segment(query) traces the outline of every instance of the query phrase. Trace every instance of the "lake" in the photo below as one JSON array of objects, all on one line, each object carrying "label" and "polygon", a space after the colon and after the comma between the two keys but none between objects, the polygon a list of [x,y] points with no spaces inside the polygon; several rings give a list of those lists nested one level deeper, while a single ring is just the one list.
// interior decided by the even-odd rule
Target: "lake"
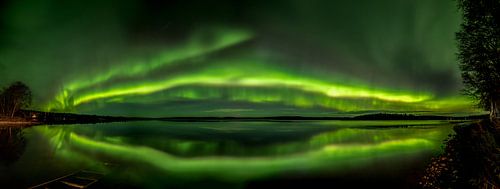
[{"label": "lake", "polygon": [[431,157],[442,152],[443,143],[453,131],[453,124],[446,121],[330,121],[228,122],[176,122],[144,121],[138,122],[38,126],[23,129],[15,128],[0,130],[1,142],[0,182],[4,186],[19,188],[34,186],[83,169],[101,173],[105,175],[90,187],[97,188],[236,188],[291,187],[303,187],[320,184],[350,188],[359,186],[412,187],[418,186],[418,179]]}]

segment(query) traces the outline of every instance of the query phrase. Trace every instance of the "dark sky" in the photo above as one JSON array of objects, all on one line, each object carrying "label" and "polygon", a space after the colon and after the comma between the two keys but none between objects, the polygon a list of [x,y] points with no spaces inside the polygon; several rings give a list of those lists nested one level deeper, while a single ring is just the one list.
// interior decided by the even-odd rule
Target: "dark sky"
[{"label": "dark sky", "polygon": [[356,0],[320,0],[312,1],[294,0],[208,1],[204,0],[152,1],[67,1],[14,0],[2,2],[0,26],[0,84],[4,85],[17,80],[25,82],[34,90],[36,108],[45,110],[120,115],[162,116],[231,115],[311,115],[365,111],[415,111],[454,112],[471,110],[469,102],[459,95],[461,84],[456,61],[454,35],[460,23],[460,17],[454,2],[449,0]]}]

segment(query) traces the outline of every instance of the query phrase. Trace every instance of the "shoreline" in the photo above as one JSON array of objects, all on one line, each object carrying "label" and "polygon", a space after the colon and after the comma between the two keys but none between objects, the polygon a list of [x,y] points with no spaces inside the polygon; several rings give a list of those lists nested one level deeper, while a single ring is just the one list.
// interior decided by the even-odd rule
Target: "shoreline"
[{"label": "shoreline", "polygon": [[159,117],[155,118],[147,117],[104,116],[67,113],[61,113],[47,112],[28,110],[21,110],[15,118],[5,117],[0,117],[0,127],[26,127],[47,124],[45,125],[64,124],[90,124],[116,122],[141,121],[150,121],[154,120],[159,121],[186,122],[233,122],[264,121],[277,122],[300,121],[325,121],[332,120],[355,121],[379,121],[428,120],[445,120],[450,122],[459,123],[466,121],[479,120],[484,119],[487,115],[452,116],[426,115],[400,114],[382,113],[368,114],[349,117],[337,117],[333,116],[327,117],[289,116],[275,116],[253,117]]},{"label": "shoreline", "polygon": [[488,120],[481,120],[476,122],[468,124],[461,124],[454,127],[455,135],[450,136],[445,143],[445,151],[432,159],[427,166],[424,176],[420,178],[420,183],[422,188],[500,188],[500,129],[496,123],[493,123]]},{"label": "shoreline", "polygon": [[39,122],[25,121],[12,121],[0,120],[0,128],[7,127],[26,127],[38,125],[42,124],[44,124]]}]

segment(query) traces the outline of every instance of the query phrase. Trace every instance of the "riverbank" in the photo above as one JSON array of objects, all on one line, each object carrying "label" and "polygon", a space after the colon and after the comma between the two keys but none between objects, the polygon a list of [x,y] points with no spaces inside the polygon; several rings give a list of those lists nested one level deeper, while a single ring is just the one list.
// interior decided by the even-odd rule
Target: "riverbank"
[{"label": "riverbank", "polygon": [[458,125],[453,128],[456,134],[447,141],[444,153],[437,157],[433,158],[431,162],[427,167],[425,174],[422,178],[420,183],[423,188],[500,188],[500,129],[493,123],[488,120],[484,120],[473,123]]},{"label": "riverbank", "polygon": [[247,122],[264,121],[268,122],[295,121],[308,121],[331,120],[356,121],[378,121],[382,120],[386,121],[419,120],[440,120],[459,123],[464,121],[477,120],[487,118],[488,115],[453,116],[425,115],[402,114],[398,113],[383,113],[367,114],[350,117],[341,117],[337,116],[323,117],[284,116],[258,117],[159,117],[155,118],[145,117],[106,116],[67,113],[45,112],[32,110],[21,110],[16,113],[14,118],[6,117],[0,117],[0,126],[28,126],[44,124],[50,125],[57,124],[89,124],[113,122],[140,121],[153,120],[162,121],[185,122],[230,122],[234,121],[239,122]]},{"label": "riverbank", "polygon": [[21,118],[10,118],[0,117],[0,127],[27,127],[42,124],[39,122],[33,121]]},{"label": "riverbank", "polygon": [[23,121],[0,121],[0,127],[5,126],[11,127],[14,126],[24,127],[27,126],[31,126],[41,124],[37,122]]}]

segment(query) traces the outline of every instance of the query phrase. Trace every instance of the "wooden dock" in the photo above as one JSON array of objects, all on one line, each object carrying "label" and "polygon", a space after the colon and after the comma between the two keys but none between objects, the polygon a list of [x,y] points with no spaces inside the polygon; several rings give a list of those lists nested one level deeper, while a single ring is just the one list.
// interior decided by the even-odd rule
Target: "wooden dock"
[{"label": "wooden dock", "polygon": [[50,189],[54,188],[71,189],[78,189],[87,188],[96,182],[100,179],[106,174],[103,173],[94,171],[86,170],[83,169],[61,177],[52,180],[29,188],[32,189]]}]

